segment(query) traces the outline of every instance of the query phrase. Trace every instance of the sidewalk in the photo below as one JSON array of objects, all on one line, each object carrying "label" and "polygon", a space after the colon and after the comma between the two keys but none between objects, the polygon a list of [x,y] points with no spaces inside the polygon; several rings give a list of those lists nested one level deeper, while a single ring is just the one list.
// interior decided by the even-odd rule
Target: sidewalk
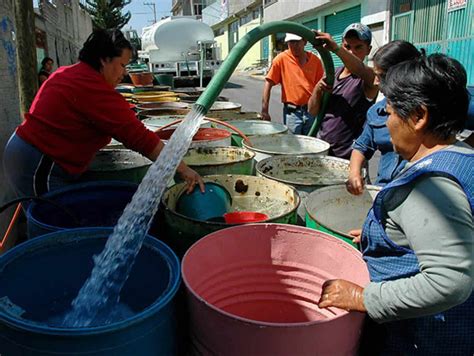
[{"label": "sidewalk", "polygon": [[234,72],[233,76],[234,75],[245,76],[254,78],[255,79],[263,81],[265,80],[266,70],[261,68],[257,68],[259,69],[243,70]]}]

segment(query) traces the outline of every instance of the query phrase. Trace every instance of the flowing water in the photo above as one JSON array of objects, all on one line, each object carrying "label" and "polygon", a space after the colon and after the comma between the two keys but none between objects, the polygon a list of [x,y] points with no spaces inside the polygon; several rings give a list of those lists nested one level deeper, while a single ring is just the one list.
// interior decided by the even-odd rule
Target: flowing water
[{"label": "flowing water", "polygon": [[139,251],[159,205],[159,201],[167,186],[167,182],[172,178],[179,163],[187,151],[193,137],[202,121],[204,113],[202,107],[195,106],[175,132],[171,140],[166,144],[159,157],[150,168],[130,202],[125,209],[101,253],[94,257],[94,266],[91,275],[85,283],[72,303],[72,310],[65,316],[62,327],[87,327],[101,324],[103,310],[112,310],[115,306],[120,304],[120,292],[128,277],[135,258]]}]

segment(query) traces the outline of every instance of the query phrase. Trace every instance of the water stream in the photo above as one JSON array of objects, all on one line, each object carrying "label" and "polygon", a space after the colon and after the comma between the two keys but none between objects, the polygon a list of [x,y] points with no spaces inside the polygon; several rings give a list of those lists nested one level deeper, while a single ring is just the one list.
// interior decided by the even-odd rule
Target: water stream
[{"label": "water stream", "polygon": [[72,303],[72,310],[65,315],[62,327],[85,327],[103,324],[110,321],[103,318],[104,310],[112,310],[120,305],[120,292],[125,283],[154,216],[158,208],[160,199],[166,188],[169,181],[173,176],[178,165],[187,151],[194,135],[198,129],[204,114],[202,106],[195,106],[188,114],[185,119],[175,132],[172,138],[165,146],[158,158],[151,166],[138,188],[131,201],[125,209],[107,242],[102,252],[94,257],[94,267],[89,278],[82,287]]}]

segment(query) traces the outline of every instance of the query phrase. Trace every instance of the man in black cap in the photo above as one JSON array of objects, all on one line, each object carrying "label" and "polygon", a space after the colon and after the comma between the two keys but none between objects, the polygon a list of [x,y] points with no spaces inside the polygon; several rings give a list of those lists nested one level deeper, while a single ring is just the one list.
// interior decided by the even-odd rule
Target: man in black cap
[{"label": "man in black cap", "polygon": [[374,103],[378,93],[378,88],[374,83],[375,75],[372,68],[365,66],[363,62],[370,52],[372,35],[370,30],[366,25],[359,23],[353,23],[347,27],[343,33],[342,47],[338,45],[328,33],[317,33],[316,38],[322,40],[325,48],[334,53],[341,59],[344,65],[336,69],[333,87],[329,87],[323,77],[317,84],[308,103],[308,110],[311,115],[316,116],[320,110],[323,91],[331,91],[331,96],[319,131],[317,136],[331,144],[330,154],[337,157],[349,159],[351,154],[353,141],[360,135],[365,121],[367,110]]}]

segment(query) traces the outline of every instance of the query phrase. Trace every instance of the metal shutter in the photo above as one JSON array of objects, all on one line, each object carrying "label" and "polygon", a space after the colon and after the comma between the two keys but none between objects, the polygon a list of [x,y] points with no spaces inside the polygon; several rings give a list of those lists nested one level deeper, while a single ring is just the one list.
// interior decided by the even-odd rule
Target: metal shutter
[{"label": "metal shutter", "polygon": [[[304,22],[303,25],[313,30],[318,30],[319,28],[318,23],[318,19],[316,19],[306,22]],[[305,47],[305,50],[311,52],[315,54],[317,54],[317,51],[313,48],[312,44],[308,42]]]},{"label": "metal shutter", "polygon": [[[328,15],[324,17],[325,25],[325,32],[329,33],[338,44],[342,44],[342,34],[345,28],[349,25],[356,22],[360,22],[361,18],[361,7],[359,4],[358,6],[341,11],[334,14]],[[333,59],[335,67],[336,68],[342,65],[342,61],[336,55],[332,54]]]}]

